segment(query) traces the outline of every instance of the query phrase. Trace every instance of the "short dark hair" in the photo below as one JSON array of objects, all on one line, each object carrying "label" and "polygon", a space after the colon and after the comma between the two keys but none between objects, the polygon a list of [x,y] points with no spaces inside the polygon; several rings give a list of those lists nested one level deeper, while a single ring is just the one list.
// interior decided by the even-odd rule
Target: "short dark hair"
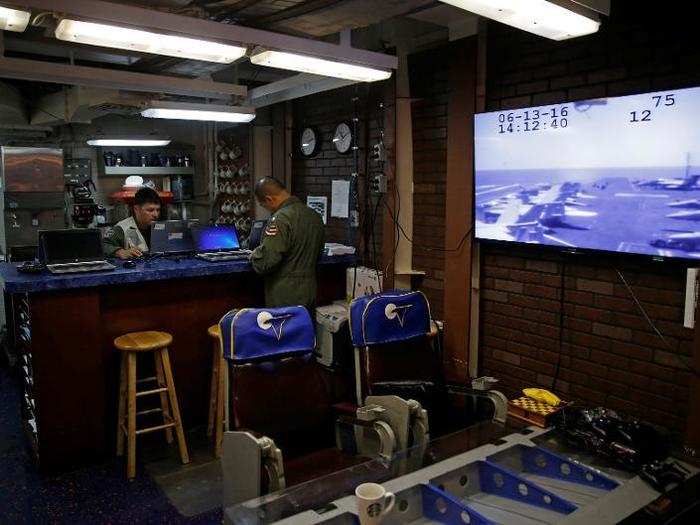
[{"label": "short dark hair", "polygon": [[149,187],[142,187],[135,193],[134,200],[134,205],[142,206],[149,203],[154,204],[161,205],[161,200],[157,192],[153,189]]},{"label": "short dark hair", "polygon": [[255,194],[258,200],[262,201],[266,195],[275,195],[282,191],[286,191],[286,186],[281,182],[271,177],[264,177],[257,182],[255,186]]}]

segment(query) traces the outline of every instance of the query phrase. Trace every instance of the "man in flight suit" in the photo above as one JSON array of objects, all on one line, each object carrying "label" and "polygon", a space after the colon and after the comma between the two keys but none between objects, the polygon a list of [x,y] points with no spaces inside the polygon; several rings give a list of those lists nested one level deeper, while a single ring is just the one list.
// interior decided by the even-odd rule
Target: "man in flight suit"
[{"label": "man in flight suit", "polygon": [[117,223],[103,241],[105,256],[110,257],[116,257],[122,259],[127,259],[140,256],[149,251],[150,244],[151,224],[160,217],[161,201],[157,192],[149,187],[144,187],[135,192],[133,211],[133,215]]},{"label": "man in flight suit", "polygon": [[306,307],[313,317],[317,288],[316,275],[317,258],[321,255],[324,245],[324,226],[320,215],[289,193],[284,185],[275,179],[267,177],[260,180],[255,186],[255,194],[259,204],[272,214],[263,233],[260,245],[251,253],[250,260],[253,268],[257,273],[265,276],[265,301],[267,307],[302,305]]}]

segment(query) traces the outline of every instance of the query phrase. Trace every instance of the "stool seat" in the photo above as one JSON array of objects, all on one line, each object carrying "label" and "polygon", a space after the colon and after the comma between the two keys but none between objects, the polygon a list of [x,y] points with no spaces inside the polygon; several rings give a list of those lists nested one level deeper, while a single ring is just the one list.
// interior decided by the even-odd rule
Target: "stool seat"
[{"label": "stool seat", "polygon": [[221,336],[221,330],[220,326],[217,324],[209,327],[207,331],[208,335],[213,338],[220,338]]},{"label": "stool seat", "polygon": [[117,349],[128,352],[145,352],[167,347],[172,343],[173,338],[169,333],[156,331],[146,331],[142,332],[131,332],[116,338],[114,344]]}]

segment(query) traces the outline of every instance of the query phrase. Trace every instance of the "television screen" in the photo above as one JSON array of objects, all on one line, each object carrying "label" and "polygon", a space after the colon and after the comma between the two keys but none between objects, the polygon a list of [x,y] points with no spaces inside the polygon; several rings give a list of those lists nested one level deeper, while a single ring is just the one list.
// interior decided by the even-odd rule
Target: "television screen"
[{"label": "television screen", "polygon": [[590,100],[485,113],[475,115],[475,232],[477,238],[651,255],[700,259],[700,87],[630,96]]}]

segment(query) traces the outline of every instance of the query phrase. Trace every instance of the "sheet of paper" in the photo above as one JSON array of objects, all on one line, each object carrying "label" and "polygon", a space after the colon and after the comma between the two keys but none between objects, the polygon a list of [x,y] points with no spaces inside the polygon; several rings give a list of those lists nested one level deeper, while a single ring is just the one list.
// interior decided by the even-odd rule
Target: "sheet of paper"
[{"label": "sheet of paper", "polygon": [[332,180],[332,201],[331,216],[339,218],[348,218],[349,214],[349,191],[350,185],[349,181],[341,180]]},{"label": "sheet of paper", "polygon": [[307,206],[308,206],[318,212],[321,216],[324,224],[328,223],[327,222],[327,196],[307,196]]}]

